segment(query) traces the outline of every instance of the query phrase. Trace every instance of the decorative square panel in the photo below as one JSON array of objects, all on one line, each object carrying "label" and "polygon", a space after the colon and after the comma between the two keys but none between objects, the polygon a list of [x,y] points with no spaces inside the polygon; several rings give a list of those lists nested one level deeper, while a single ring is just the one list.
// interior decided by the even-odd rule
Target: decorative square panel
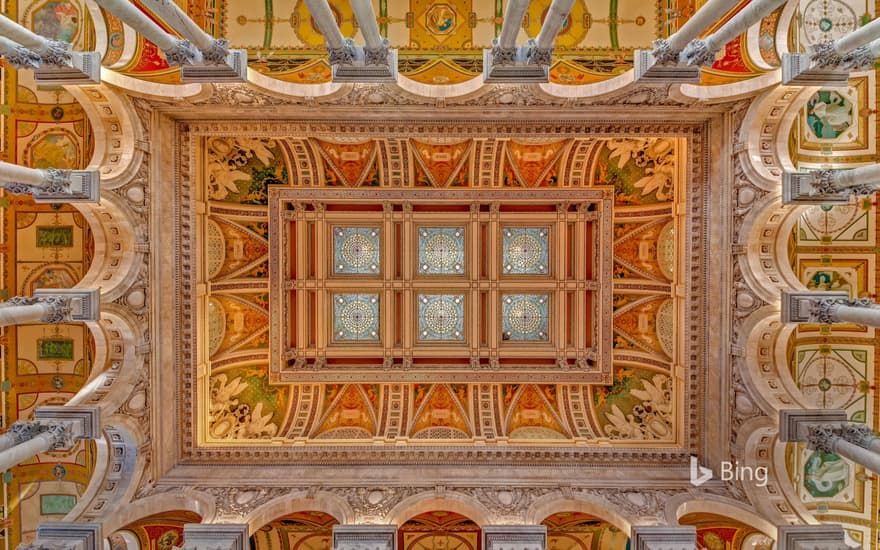
[{"label": "decorative square panel", "polygon": [[333,227],[333,240],[334,258],[333,273],[340,274],[375,275],[380,273],[380,251],[381,247],[380,236],[381,231],[380,227]]},{"label": "decorative square panel", "polygon": [[379,295],[370,293],[356,294],[334,294],[333,301],[333,340],[337,342],[350,342],[379,341],[380,312],[379,303]]},{"label": "decorative square panel", "polygon": [[549,227],[503,227],[502,232],[502,274],[545,275],[549,273]]},{"label": "decorative square panel", "polygon": [[444,341],[459,342],[464,341],[464,319],[465,315],[464,302],[464,294],[419,294],[417,298],[418,306],[418,333],[417,340],[422,341]]},{"label": "decorative square panel", "polygon": [[465,271],[465,232],[463,227],[418,227],[418,267],[417,272],[421,275],[463,275]]},{"label": "decorative square panel", "polygon": [[502,294],[501,299],[502,325],[502,341],[541,342],[548,341],[549,294]]}]

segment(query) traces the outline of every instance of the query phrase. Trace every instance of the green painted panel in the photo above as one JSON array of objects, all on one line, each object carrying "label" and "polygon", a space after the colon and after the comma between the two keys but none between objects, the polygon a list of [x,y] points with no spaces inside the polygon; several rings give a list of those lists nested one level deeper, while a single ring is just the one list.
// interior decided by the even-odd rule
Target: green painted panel
[{"label": "green painted panel", "polygon": [[73,226],[51,226],[36,226],[36,246],[43,248],[72,247],[74,243],[73,232]]},{"label": "green painted panel", "polygon": [[41,515],[66,514],[70,512],[74,507],[76,503],[76,497],[72,495],[50,494],[41,495]]}]

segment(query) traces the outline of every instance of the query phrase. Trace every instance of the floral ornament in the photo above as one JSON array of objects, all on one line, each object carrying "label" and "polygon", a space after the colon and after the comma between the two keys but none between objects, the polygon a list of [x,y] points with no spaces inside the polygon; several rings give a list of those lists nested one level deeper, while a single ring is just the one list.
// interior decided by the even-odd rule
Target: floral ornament
[{"label": "floral ornament", "polygon": [[631,159],[634,165],[643,169],[645,176],[633,183],[634,188],[641,189],[641,195],[645,196],[655,193],[658,200],[663,201],[670,199],[672,195],[675,169],[674,158],[674,140],[667,138],[649,138],[643,139],[610,140],[607,145],[611,152],[608,159],[618,158],[617,168],[622,169]]},{"label": "floral ornament", "polygon": [[275,141],[243,137],[221,138],[217,137],[210,140],[207,147],[208,153],[207,171],[208,177],[208,192],[211,199],[222,200],[230,194],[239,192],[238,183],[243,181],[249,182],[253,175],[241,170],[254,158],[267,167],[276,158],[270,148],[275,146]]},{"label": "floral ornament", "polygon": [[606,433],[613,439],[655,440],[668,438],[672,436],[672,419],[673,407],[671,395],[671,381],[669,377],[658,373],[650,380],[641,380],[644,389],[633,389],[630,393],[635,397],[642,400],[641,404],[635,405],[630,414],[624,414],[617,405],[613,405],[611,413],[605,413],[606,418],[612,423],[605,426]]},{"label": "floral ornament", "polygon": [[246,403],[241,403],[235,397],[248,388],[248,384],[237,377],[230,381],[226,374],[219,374],[211,379],[211,397],[210,410],[208,422],[210,435],[214,438],[227,440],[242,439],[258,439],[276,436],[278,429],[277,425],[270,422],[274,413],[263,414],[263,403],[259,401],[253,409]]}]

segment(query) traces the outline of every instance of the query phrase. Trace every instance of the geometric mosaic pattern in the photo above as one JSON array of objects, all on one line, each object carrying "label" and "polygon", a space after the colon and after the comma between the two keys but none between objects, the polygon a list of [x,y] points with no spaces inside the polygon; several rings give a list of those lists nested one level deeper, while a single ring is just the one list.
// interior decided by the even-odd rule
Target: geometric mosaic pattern
[{"label": "geometric mosaic pattern", "polygon": [[380,227],[335,227],[333,231],[334,237],[334,274],[378,274],[380,270]]},{"label": "geometric mosaic pattern", "polygon": [[459,294],[447,295],[418,294],[418,341],[464,341],[464,295]]},{"label": "geometric mosaic pattern", "polygon": [[464,239],[464,227],[418,227],[418,275],[464,275],[465,244]]},{"label": "geometric mosaic pattern", "polygon": [[545,294],[502,294],[501,302],[502,310],[502,341],[543,342],[548,341],[548,312],[549,296]]},{"label": "geometric mosaic pattern", "polygon": [[380,314],[378,294],[373,293],[369,294],[334,294],[333,311],[334,341],[341,342],[348,342],[379,341],[379,324]]},{"label": "geometric mosaic pattern", "polygon": [[517,274],[544,275],[549,273],[549,245],[548,240],[549,228],[545,227],[532,228],[516,227],[505,227],[502,231],[502,269],[505,274]]}]

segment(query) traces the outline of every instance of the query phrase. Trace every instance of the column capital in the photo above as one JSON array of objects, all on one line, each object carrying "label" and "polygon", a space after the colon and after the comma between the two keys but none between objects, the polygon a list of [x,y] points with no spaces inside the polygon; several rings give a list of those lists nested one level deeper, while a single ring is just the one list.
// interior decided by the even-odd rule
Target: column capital
[{"label": "column capital", "polygon": [[364,47],[364,61],[365,65],[373,65],[388,66],[389,62],[389,43],[387,38],[382,40],[382,45],[377,48],[372,48]]},{"label": "column capital", "polygon": [[185,524],[183,538],[185,550],[249,550],[249,533],[247,524]]},{"label": "column capital", "polygon": [[844,529],[838,524],[820,524],[818,525],[792,525],[778,526],[777,550],[844,550],[848,548],[845,543]]},{"label": "column capital", "polygon": [[810,172],[784,172],[782,181],[783,195],[783,204],[814,204],[818,205],[839,204],[848,204],[852,196],[861,196],[873,194],[876,190],[874,186],[869,183],[851,186],[842,186],[837,182],[837,177],[843,170],[821,170]]},{"label": "column capital", "polygon": [[192,44],[189,40],[182,39],[178,39],[172,47],[162,51],[169,66],[179,66],[192,64],[201,60],[201,54]]},{"label": "column capital", "polygon": [[547,528],[543,525],[531,525],[493,526],[483,526],[483,550],[545,550],[547,546]]},{"label": "column capital", "polygon": [[807,442],[811,426],[824,424],[836,426],[847,421],[847,416],[845,411],[841,409],[784,409],[779,411],[779,440],[785,442]]},{"label": "column capital", "polygon": [[202,51],[202,55],[205,62],[215,64],[225,64],[230,51],[229,52],[228,41],[225,39],[221,38],[213,40],[211,47]]},{"label": "column capital", "polygon": [[539,47],[536,41],[531,38],[528,42],[528,46],[527,63],[533,65],[550,66],[552,63],[552,54],[554,49],[553,47],[547,48],[543,48]]},{"label": "column capital", "polygon": [[40,67],[41,63],[41,59],[39,55],[26,47],[17,44],[14,48],[7,49],[3,57],[9,65],[18,69],[36,69]]},{"label": "column capital", "polygon": [[720,49],[712,47],[707,40],[699,39],[695,39],[688,43],[681,54],[682,61],[689,65],[706,66],[711,66],[715,62]]},{"label": "column capital", "polygon": [[61,302],[65,304],[64,307],[69,310],[64,320],[53,320],[44,322],[58,322],[97,321],[100,316],[100,291],[97,289],[38,289],[34,291],[34,298],[53,298],[55,303]]},{"label": "column capital", "polygon": [[692,526],[633,526],[632,531],[630,550],[696,550],[696,528]]},{"label": "column capital", "polygon": [[70,426],[74,437],[78,439],[96,439],[102,436],[100,408],[93,406],[79,406],[67,405],[65,406],[41,406],[36,409],[34,415],[36,422],[46,426],[56,423]]},{"label": "column capital", "polygon": [[680,51],[673,48],[672,47],[667,39],[660,38],[653,40],[651,54],[658,65],[668,65],[677,64],[679,61]]},{"label": "column capital", "polygon": [[848,422],[840,426],[839,432],[839,436],[843,439],[849,442],[864,448],[870,448],[872,442],[880,438],[869,426],[860,423]]},{"label": "column capital", "polygon": [[31,194],[36,203],[50,203],[99,202],[100,196],[100,176],[98,170],[64,170],[51,168],[44,171],[43,185],[33,185],[15,182],[1,185],[13,194]]},{"label": "column capital", "polygon": [[849,294],[844,291],[783,291],[781,297],[781,319],[783,323],[816,323],[835,322],[830,320],[831,307],[849,300]]},{"label": "column capital", "polygon": [[334,525],[333,530],[333,550],[397,550],[397,526],[393,525]]}]

